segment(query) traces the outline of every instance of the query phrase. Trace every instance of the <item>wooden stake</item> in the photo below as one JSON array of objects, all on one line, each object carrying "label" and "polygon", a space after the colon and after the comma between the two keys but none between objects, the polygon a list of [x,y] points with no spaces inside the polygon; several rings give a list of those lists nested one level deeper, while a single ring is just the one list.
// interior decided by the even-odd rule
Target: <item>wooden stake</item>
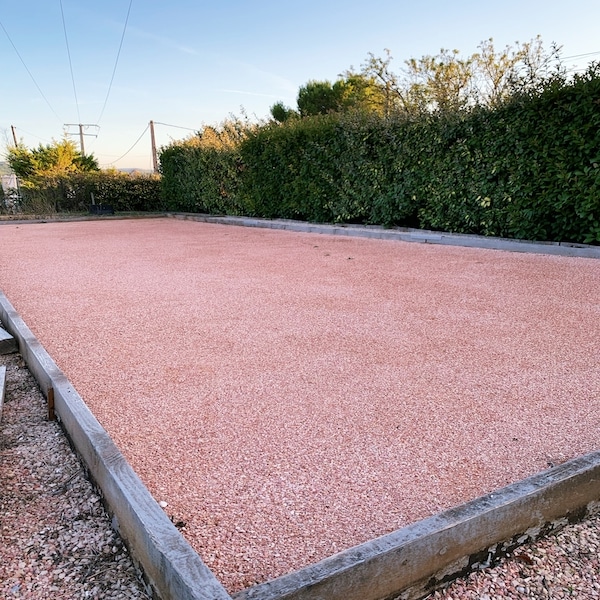
[{"label": "wooden stake", "polygon": [[52,421],[55,420],[54,403],[54,391],[52,387],[49,387],[47,392],[48,412],[48,420]]}]

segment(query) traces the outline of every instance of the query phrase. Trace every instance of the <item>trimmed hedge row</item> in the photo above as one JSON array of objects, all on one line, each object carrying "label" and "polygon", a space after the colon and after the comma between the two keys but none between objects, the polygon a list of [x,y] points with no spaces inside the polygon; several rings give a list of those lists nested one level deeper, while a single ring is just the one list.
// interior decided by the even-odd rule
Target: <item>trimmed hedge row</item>
[{"label": "trimmed hedge row", "polygon": [[557,78],[547,82],[539,93],[516,96],[497,109],[476,107],[467,112],[431,115],[415,121],[401,116],[386,119],[368,114],[336,114],[268,124],[250,129],[237,145],[221,148],[181,143],[163,150],[161,157],[163,191],[167,209],[276,218],[290,218],[321,222],[353,222],[432,229],[536,240],[600,243],[600,68],[593,67],[570,82]]},{"label": "trimmed hedge row", "polygon": [[110,205],[117,211],[127,212],[136,211],[157,211],[164,209],[159,175],[129,174],[117,171],[93,171],[69,174],[34,185],[23,185],[20,190],[22,198],[21,209],[25,212],[44,214],[56,212],[87,212],[91,203]]},{"label": "trimmed hedge row", "polygon": [[162,150],[160,162],[162,175],[162,192],[166,209],[173,211],[240,215],[244,214],[244,209],[238,202],[238,191],[242,181],[242,165],[238,149],[201,147],[181,144],[182,145],[172,145]]}]

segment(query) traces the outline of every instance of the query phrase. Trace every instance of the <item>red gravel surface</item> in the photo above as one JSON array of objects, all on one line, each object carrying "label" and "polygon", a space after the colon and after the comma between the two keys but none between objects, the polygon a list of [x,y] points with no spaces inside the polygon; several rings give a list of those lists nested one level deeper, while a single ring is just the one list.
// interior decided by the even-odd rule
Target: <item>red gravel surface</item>
[{"label": "red gravel surface", "polygon": [[600,261],[596,260],[275,231],[165,219],[10,225],[0,226],[0,287],[83,397],[156,498],[176,520],[185,522],[184,535],[230,592],[282,574],[600,447]]}]

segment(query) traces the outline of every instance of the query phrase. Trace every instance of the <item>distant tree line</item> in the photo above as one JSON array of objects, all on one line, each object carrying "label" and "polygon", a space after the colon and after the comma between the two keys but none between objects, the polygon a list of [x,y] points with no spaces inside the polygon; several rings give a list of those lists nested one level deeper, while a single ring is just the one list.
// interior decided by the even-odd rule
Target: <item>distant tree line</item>
[{"label": "distant tree line", "polygon": [[436,55],[429,55],[404,61],[404,67],[398,74],[392,70],[393,57],[388,49],[382,57],[371,53],[358,71],[351,67],[334,82],[311,80],[299,89],[296,109],[285,106],[282,102],[275,103],[269,111],[276,122],[337,112],[362,111],[387,116],[400,114],[412,117],[430,113],[462,110],[478,106],[495,107],[516,93],[538,90],[549,77],[564,72],[560,57],[560,50],[554,43],[549,50],[545,49],[541,38],[537,37],[529,42],[506,46],[503,50],[497,50],[491,38],[479,44],[478,51],[465,58],[461,57],[459,51],[443,49]]}]

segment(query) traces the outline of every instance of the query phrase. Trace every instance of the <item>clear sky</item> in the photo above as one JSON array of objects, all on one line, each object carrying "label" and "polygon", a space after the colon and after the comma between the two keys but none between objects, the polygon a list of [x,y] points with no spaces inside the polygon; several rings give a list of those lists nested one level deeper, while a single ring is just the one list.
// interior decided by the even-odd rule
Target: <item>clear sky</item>
[{"label": "clear sky", "polygon": [[[441,48],[458,49],[465,55],[473,54],[480,42],[492,37],[497,48],[530,40],[540,34],[547,49],[553,41],[561,46],[566,67],[583,67],[593,60],[600,60],[600,4],[599,0],[407,1],[399,0],[305,0],[298,2],[263,0],[222,0],[204,3],[200,0],[19,0],[0,0],[0,54],[4,79],[0,96],[0,144],[2,156],[12,139],[11,125],[16,127],[17,138],[30,147],[62,138],[65,124],[100,125],[87,128],[84,140],[86,152],[92,152],[103,166],[148,168],[152,167],[149,121],[154,120],[158,147],[180,139],[208,124],[215,124],[244,111],[252,119],[268,118],[270,106],[280,100],[294,108],[298,88],[311,79],[333,81],[349,67],[360,67],[370,52],[383,57],[385,47],[392,51],[394,71],[399,72],[405,59],[438,53]],[[76,134],[77,126],[67,130]]]}]

